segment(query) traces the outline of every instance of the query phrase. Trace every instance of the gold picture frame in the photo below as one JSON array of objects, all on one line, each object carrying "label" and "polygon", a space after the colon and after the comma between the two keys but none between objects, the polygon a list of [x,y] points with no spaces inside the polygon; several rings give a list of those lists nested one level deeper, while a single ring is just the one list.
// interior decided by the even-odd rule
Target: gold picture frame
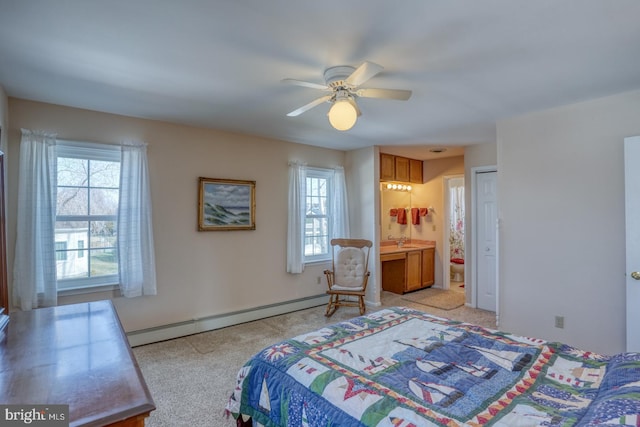
[{"label": "gold picture frame", "polygon": [[209,178],[199,177],[198,229],[200,231],[255,230],[255,181]]}]

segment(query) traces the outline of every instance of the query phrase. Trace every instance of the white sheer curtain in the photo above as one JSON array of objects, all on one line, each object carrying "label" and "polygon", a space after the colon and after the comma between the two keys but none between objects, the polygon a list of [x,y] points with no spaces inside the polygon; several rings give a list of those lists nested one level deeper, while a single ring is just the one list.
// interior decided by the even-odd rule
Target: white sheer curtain
[{"label": "white sheer curtain", "polygon": [[450,235],[449,239],[450,247],[450,258],[464,259],[465,255],[464,237],[465,229],[465,224],[464,220],[465,216],[464,191],[464,182],[462,178],[451,180],[449,191],[450,205]]},{"label": "white sheer curtain", "polygon": [[120,284],[121,294],[126,297],[134,297],[144,295],[153,295],[157,294],[154,248],[152,225],[152,213],[146,149],[146,144],[126,144],[122,146],[120,184],[120,196],[118,214],[118,248]]},{"label": "white sheer curtain", "polygon": [[43,306],[55,306],[57,302],[57,289],[55,245],[56,185],[57,178],[56,167],[57,160],[56,151],[56,135],[22,129],[22,138],[20,147],[18,197],[16,250],[15,248],[13,294],[14,304],[24,310],[29,310]]},{"label": "white sheer curtain", "polygon": [[306,164],[292,161],[289,166],[288,218],[287,247],[287,272],[294,274],[302,273],[304,269],[304,238],[305,216],[306,176]]},{"label": "white sheer curtain", "polygon": [[347,193],[345,175],[343,166],[334,168],[332,211],[332,218],[333,222],[332,229],[332,238],[346,238],[350,237]]}]

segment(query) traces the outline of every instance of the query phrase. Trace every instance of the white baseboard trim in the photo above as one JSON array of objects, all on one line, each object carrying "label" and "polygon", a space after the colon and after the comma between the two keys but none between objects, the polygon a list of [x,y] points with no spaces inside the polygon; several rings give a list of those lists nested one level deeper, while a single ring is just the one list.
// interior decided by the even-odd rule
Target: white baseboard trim
[{"label": "white baseboard trim", "polygon": [[327,304],[328,300],[328,295],[319,295],[290,301],[257,307],[225,314],[215,315],[183,322],[176,323],[140,330],[127,332],[128,343],[133,347],[168,340],[247,322]]}]

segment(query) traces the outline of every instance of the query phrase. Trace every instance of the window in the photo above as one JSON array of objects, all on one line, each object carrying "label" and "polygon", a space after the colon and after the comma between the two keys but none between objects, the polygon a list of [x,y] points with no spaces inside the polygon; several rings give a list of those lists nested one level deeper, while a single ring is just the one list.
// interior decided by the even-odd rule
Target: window
[{"label": "window", "polygon": [[330,261],[331,257],[330,240],[335,237],[349,237],[347,196],[344,169],[339,166],[332,169],[309,168],[303,163],[295,161],[289,163],[288,225],[287,232],[287,261],[286,272],[293,274],[301,274],[306,263]]},{"label": "window", "polygon": [[330,259],[330,253],[331,219],[331,198],[333,182],[333,170],[328,170],[308,168],[306,177],[305,216],[304,251],[305,262],[320,261]]},{"label": "window", "polygon": [[118,282],[118,264],[116,238],[117,217],[119,198],[120,166],[120,154],[119,147],[64,141],[59,141],[57,147],[57,198],[55,232],[56,246],[56,270],[59,290],[82,288],[113,284]]}]

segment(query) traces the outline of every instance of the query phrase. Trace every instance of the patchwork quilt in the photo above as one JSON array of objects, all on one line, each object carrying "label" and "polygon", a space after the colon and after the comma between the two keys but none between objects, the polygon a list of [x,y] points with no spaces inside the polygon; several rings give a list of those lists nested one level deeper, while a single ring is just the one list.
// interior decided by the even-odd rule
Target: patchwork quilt
[{"label": "patchwork quilt", "polygon": [[572,426],[621,425],[640,426],[640,353],[630,353],[608,356],[582,351],[566,345],[512,335],[473,325],[431,316],[409,308],[393,307],[362,316],[295,337],[268,347],[253,357],[238,373],[236,386],[225,410],[238,420],[264,426],[390,426],[394,427],[451,426]]}]

